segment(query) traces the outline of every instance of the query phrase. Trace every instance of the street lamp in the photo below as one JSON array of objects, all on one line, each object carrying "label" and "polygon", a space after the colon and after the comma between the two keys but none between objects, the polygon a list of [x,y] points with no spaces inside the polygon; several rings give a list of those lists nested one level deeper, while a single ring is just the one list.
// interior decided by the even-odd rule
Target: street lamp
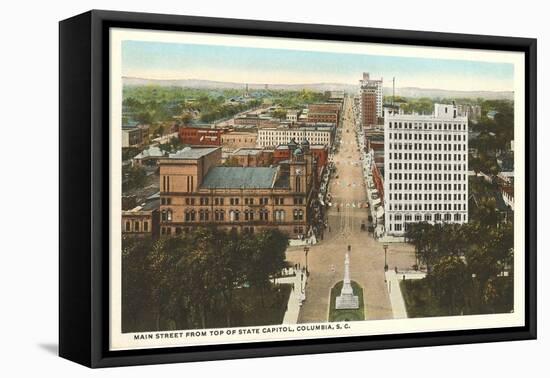
[{"label": "street lamp", "polygon": [[306,272],[306,276],[310,275],[309,274],[308,267],[308,257],[309,247],[307,246],[304,247],[305,257]]},{"label": "street lamp", "polygon": [[388,246],[387,244],[383,244],[384,252],[384,270],[387,271],[388,271],[387,258],[387,252]]}]

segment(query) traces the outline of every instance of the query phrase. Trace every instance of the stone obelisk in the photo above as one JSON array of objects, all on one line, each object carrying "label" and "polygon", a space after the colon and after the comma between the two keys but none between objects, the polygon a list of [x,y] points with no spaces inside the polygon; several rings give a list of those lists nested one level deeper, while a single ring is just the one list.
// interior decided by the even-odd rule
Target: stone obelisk
[{"label": "stone obelisk", "polygon": [[343,284],[340,296],[336,297],[335,305],[336,309],[355,309],[359,308],[359,303],[358,296],[354,295],[352,285],[351,287],[350,272],[350,261],[349,252],[351,248],[349,245],[345,256],[344,277]]}]

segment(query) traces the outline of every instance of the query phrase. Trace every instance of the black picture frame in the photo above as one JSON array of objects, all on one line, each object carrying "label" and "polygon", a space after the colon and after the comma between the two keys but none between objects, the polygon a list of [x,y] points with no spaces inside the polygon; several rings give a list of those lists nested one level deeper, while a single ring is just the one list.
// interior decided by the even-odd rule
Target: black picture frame
[{"label": "black picture frame", "polygon": [[[59,154],[60,185],[59,202],[59,352],[60,356],[90,367],[148,364],[349,351],[532,339],[536,338],[536,96],[537,91],[536,70],[537,55],[536,39],[320,25],[106,11],[94,10],[60,22],[59,28],[59,115],[60,119]],[[525,326],[521,327],[319,339],[133,350],[109,351],[108,342],[109,316],[108,312],[109,284],[108,278],[109,238],[109,136],[107,131],[109,122],[109,31],[112,27],[278,37],[348,41],[514,51],[525,52],[525,130],[526,140],[525,173],[526,202],[525,213],[526,230],[525,249]]]}]

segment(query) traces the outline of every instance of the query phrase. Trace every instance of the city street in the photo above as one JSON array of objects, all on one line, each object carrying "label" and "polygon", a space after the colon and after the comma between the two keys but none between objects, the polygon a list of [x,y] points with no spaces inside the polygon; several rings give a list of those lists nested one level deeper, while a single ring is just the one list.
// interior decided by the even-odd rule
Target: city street
[{"label": "city street", "polygon": [[[392,311],[384,273],[384,251],[381,243],[377,242],[367,231],[367,220],[366,195],[362,173],[362,169],[354,127],[355,123],[352,107],[352,99],[346,97],[343,110],[343,119],[340,148],[334,158],[337,171],[330,184],[331,201],[332,205],[328,211],[328,220],[329,228],[325,229],[324,239],[310,248],[307,258],[307,266],[310,273],[306,290],[306,299],[300,311],[299,323],[327,321],[330,289],[343,278],[344,270],[344,259],[347,246],[351,245],[350,264],[351,279],[363,286],[366,320],[393,318]],[[387,261],[390,269],[398,268],[409,269],[414,263],[414,253],[411,246],[401,243],[391,243],[388,248]],[[304,266],[306,262],[303,247],[292,247],[287,250],[287,260]],[[361,229],[361,223],[365,223],[365,230]]]}]

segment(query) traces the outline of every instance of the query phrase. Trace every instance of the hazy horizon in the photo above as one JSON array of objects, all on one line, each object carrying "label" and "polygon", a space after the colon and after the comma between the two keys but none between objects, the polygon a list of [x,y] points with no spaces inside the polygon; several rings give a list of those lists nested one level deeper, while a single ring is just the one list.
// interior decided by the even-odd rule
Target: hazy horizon
[{"label": "hazy horizon", "polygon": [[396,76],[396,88],[404,88],[413,87],[427,89],[462,91],[513,91],[513,64],[443,59],[403,57],[359,54],[246,47],[135,41],[124,41],[122,45],[122,74],[126,77],[153,80],[204,80],[255,85],[307,85],[323,83],[357,86],[364,72],[369,72],[373,79],[383,78],[385,87],[391,87],[392,78]]},{"label": "hazy horizon", "polygon": [[[284,86],[317,85],[321,84],[330,85],[353,86],[359,87],[357,83],[320,81],[318,82],[287,83],[281,82],[282,83],[250,82],[227,81],[206,79],[194,77],[185,77],[165,79],[153,78],[149,77],[127,76],[126,75],[122,78],[139,80],[158,81],[198,81],[217,82],[229,84],[239,84],[243,86],[247,85],[252,86],[259,86],[261,87],[266,85]],[[424,90],[443,91],[474,92],[513,92],[513,88],[502,90],[472,89],[473,90],[450,89],[439,87],[430,87],[430,88],[415,86],[400,86],[396,84],[395,89],[401,89],[416,88]],[[387,89],[391,89],[391,79],[384,82],[383,87]]]}]

